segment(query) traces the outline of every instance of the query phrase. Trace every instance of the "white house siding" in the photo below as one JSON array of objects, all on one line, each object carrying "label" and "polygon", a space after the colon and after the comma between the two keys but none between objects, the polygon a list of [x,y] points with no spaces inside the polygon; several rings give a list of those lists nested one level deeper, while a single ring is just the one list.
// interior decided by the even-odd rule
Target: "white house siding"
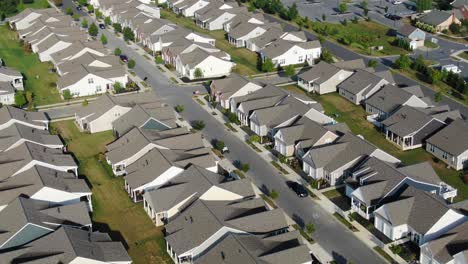
[{"label": "white house siding", "polygon": [[450,167],[456,170],[461,170],[468,167],[468,149],[464,152],[458,156],[455,156],[441,149],[436,146],[426,142],[426,151],[430,152],[430,153],[444,162]]},{"label": "white house siding", "polygon": [[[75,83],[65,87],[59,87],[60,92],[63,93],[64,90],[69,90],[71,95],[74,97],[88,96],[93,95],[105,93],[107,90],[108,85],[113,83],[108,79],[103,78],[93,74],[89,73],[80,80]],[[67,76],[65,75],[60,78],[67,78]]]},{"label": "white house siding", "polygon": [[16,94],[12,93],[7,93],[5,94],[0,94],[0,103],[3,105],[11,105],[15,103],[14,96]]},{"label": "white house siding", "polygon": [[298,37],[292,34],[286,33],[285,34],[281,36],[281,40],[282,39],[293,42],[306,42],[306,40],[298,38]]},{"label": "white house siding", "polygon": [[321,48],[309,49],[304,49],[298,46],[294,46],[283,54],[277,57],[271,58],[275,65],[283,66],[299,64],[307,62],[309,65],[313,65],[313,60],[320,58],[321,54]]},{"label": "white house siding", "polygon": [[257,27],[253,30],[247,34],[237,39],[232,39],[236,41],[236,43],[235,43],[237,47],[245,47],[246,45],[246,41],[253,38],[263,35],[266,31],[265,29],[259,26],[260,27]]},{"label": "white house siding", "polygon": [[116,164],[112,164],[114,168],[115,165],[124,165],[124,167],[127,167],[135,162],[140,158],[150,151],[157,146],[154,144],[148,144],[136,153],[130,157],[122,161],[117,161],[117,163]]},{"label": "white house siding", "polygon": [[[195,193],[191,195],[187,197],[187,198],[180,202],[176,205],[168,210],[164,213],[167,218],[170,219],[178,214],[180,211],[179,209],[183,207],[185,205],[190,201],[191,201],[196,194]],[[160,223],[162,219],[158,219]],[[157,215],[162,212],[159,212],[155,215]]]},{"label": "white house siding", "polygon": [[317,88],[316,92],[319,94],[325,94],[335,92],[337,91],[337,86],[353,74],[353,72],[351,72],[342,70],[328,80],[316,86]]},{"label": "white house siding", "polygon": [[135,191],[139,191],[144,190],[155,189],[166,183],[177,176],[179,174],[185,170],[174,166],[164,172],[160,175],[155,175],[157,178],[150,182],[138,187],[133,190]]},{"label": "white house siding", "polygon": [[91,193],[75,193],[67,192],[55,189],[48,187],[44,187],[30,197],[35,200],[43,201],[55,204],[64,205],[72,204],[80,202],[80,198],[84,196],[91,195]]},{"label": "white house siding", "polygon": [[[188,40],[190,40],[196,43],[204,43],[209,44],[213,46],[215,45],[215,39],[211,38],[207,38],[200,35],[193,33],[191,33],[184,37]],[[206,50],[208,49],[203,48]]]},{"label": "white house siding", "polygon": [[231,13],[225,12],[220,16],[215,19],[208,22],[208,26],[207,29],[211,31],[214,30],[222,30],[223,28],[224,23],[233,19],[236,15]]},{"label": "white house siding", "polygon": [[257,124],[253,121],[251,119],[250,125],[250,129],[256,134],[260,136],[266,136],[268,134],[268,130],[266,126],[265,125],[261,125],[261,126]]},{"label": "white house siding", "polygon": [[37,19],[41,16],[41,14],[33,12],[31,13],[22,19],[17,21],[13,21],[15,25],[16,30],[21,30],[26,29],[31,26],[32,22]]},{"label": "white house siding", "polygon": [[232,201],[237,200],[243,198],[243,197],[237,194],[221,188],[217,186],[213,186],[207,190],[199,199],[207,201]]},{"label": "white house siding", "polygon": [[234,65],[232,62],[224,60],[218,58],[213,56],[210,56],[204,60],[200,63],[191,69],[186,67],[183,68],[182,72],[178,72],[190,79],[195,79],[195,69],[200,68],[203,74],[203,78],[212,78],[226,76],[230,75],[232,68]]},{"label": "white house siding", "polygon": [[115,261],[105,262],[87,258],[81,257],[76,257],[68,264],[130,264],[133,262],[129,261]]},{"label": "white house siding", "polygon": [[243,96],[258,90],[262,88],[263,87],[254,83],[250,82],[248,83],[236,92],[234,94],[233,93],[229,99],[231,98]]},{"label": "white house siding", "polygon": [[[354,103],[359,104],[363,102],[369,98],[378,91],[385,85],[389,82],[384,79],[382,79],[382,80],[369,90],[365,89],[366,90],[363,90],[357,94],[357,102]],[[362,94],[365,92],[366,92],[366,94]]]},{"label": "white house siding", "polygon": [[40,166],[52,169],[54,170],[66,172],[73,171],[76,177],[78,175],[77,172],[78,166],[58,166],[40,161],[34,160],[25,165],[20,169],[13,174],[12,177],[20,173],[30,169],[34,166]]},{"label": "white house siding", "polygon": [[119,118],[122,115],[128,112],[131,108],[127,107],[123,107],[118,105],[116,105],[104,114],[96,119],[94,120],[89,123],[89,129],[90,133],[95,133],[104,131],[108,130],[112,130],[112,122]]},{"label": "white house siding", "polygon": [[47,130],[48,128],[48,122],[46,121],[44,121],[44,125],[37,125],[26,122],[25,122],[18,120],[11,118],[13,119],[8,120],[7,122],[0,125],[0,130],[2,130],[8,128],[12,125],[16,124],[20,124],[33,128],[41,130]]},{"label": "white house siding", "polygon": [[397,226],[393,226],[383,217],[380,214],[376,213],[373,215],[375,216],[374,225],[376,229],[383,233],[383,234],[393,241],[404,237],[408,234],[409,230],[408,226],[406,224]]}]

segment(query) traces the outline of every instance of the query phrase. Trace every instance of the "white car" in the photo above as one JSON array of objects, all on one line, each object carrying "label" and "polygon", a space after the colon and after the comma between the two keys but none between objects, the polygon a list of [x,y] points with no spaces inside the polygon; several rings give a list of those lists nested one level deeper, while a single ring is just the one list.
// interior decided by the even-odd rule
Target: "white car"
[{"label": "white car", "polygon": [[395,5],[403,4],[402,3],[402,1],[398,0],[391,0],[391,3]]},{"label": "white car", "polygon": [[441,67],[441,71],[445,71],[454,73],[458,74],[461,73],[461,70],[458,68],[459,67],[453,64],[449,64],[451,65],[445,65]]}]

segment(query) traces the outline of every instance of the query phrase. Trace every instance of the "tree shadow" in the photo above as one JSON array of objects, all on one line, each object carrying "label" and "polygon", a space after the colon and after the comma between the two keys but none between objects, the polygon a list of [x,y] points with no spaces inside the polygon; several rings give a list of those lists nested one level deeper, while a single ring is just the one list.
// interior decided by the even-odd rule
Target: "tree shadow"
[{"label": "tree shadow", "polygon": [[332,251],[332,256],[336,263],[341,264],[347,264],[347,259],[342,255],[335,251]]},{"label": "tree shadow", "polygon": [[303,219],[298,215],[297,214],[293,214],[292,216],[292,220],[296,222],[301,228],[304,228],[305,227],[305,223]]}]

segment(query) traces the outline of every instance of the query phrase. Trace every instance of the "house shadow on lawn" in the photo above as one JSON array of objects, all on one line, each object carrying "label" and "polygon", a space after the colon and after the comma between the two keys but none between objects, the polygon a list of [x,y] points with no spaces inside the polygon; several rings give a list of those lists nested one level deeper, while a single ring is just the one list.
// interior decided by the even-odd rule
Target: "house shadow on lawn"
[{"label": "house shadow on lawn", "polygon": [[115,231],[110,229],[110,228],[107,223],[94,222],[93,225],[93,230],[95,230],[103,233],[107,233],[113,241],[120,241],[128,252],[129,247],[126,240],[125,239],[119,231]]}]

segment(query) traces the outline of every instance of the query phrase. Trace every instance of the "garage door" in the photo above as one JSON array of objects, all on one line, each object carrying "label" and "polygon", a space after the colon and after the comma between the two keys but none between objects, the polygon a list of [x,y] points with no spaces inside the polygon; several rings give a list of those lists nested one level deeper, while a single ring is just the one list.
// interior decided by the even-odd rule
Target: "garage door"
[{"label": "garage door", "polygon": [[392,238],[392,230],[390,225],[386,223],[384,223],[384,233],[387,237]]}]

